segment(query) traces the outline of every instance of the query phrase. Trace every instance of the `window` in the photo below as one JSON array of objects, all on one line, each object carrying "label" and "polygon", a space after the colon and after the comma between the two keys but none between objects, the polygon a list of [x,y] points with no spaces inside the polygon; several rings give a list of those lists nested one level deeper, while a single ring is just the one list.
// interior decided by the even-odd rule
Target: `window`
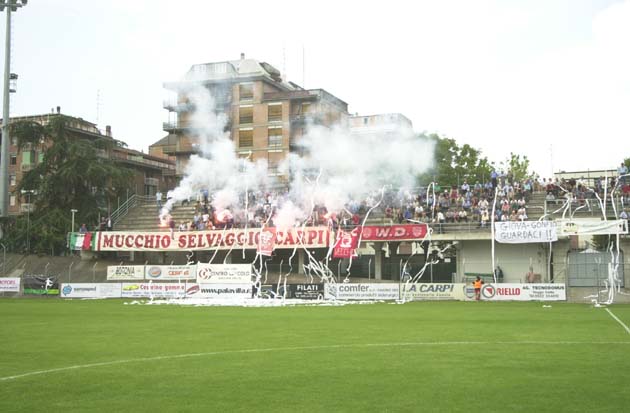
[{"label": "window", "polygon": [[246,106],[240,106],[239,109],[239,124],[252,124],[253,122],[253,108],[250,104]]},{"label": "window", "polygon": [[15,186],[17,182],[16,181],[16,176],[15,174],[11,174],[9,177],[9,181],[11,186]]},{"label": "window", "polygon": [[282,121],[282,104],[280,103],[276,103],[272,104],[268,104],[268,122],[271,122]]},{"label": "window", "polygon": [[10,206],[14,207],[16,204],[16,197],[15,195],[11,195],[10,198]]},{"label": "window", "polygon": [[282,139],[283,137],[282,132],[282,128],[280,127],[277,127],[273,128],[268,128],[268,145],[270,148],[273,147],[281,147],[282,145]]},{"label": "window", "polygon": [[11,136],[11,145],[16,146],[17,146],[18,142],[17,144],[17,137],[15,136]]},{"label": "window", "polygon": [[270,153],[269,152],[267,161],[268,169],[268,175],[278,175],[279,173],[279,166],[281,163],[283,159],[283,157],[282,153]]},{"label": "window", "polygon": [[10,165],[17,165],[17,155],[15,154],[10,154]]},{"label": "window", "polygon": [[243,148],[252,147],[253,145],[253,129],[249,128],[247,129],[240,129],[239,132],[239,148]]},{"label": "window", "polygon": [[368,124],[368,118],[366,117],[367,118],[363,118],[363,122],[365,126],[366,125]]},{"label": "window", "polygon": [[25,151],[23,152],[22,153],[22,164],[25,165],[30,165],[32,162],[34,158],[33,153],[32,151]]},{"label": "window", "polygon": [[44,159],[44,154],[43,152],[39,152],[38,155],[38,163],[42,163]]},{"label": "window", "polygon": [[239,93],[240,101],[242,101],[253,100],[254,94],[254,87],[253,83],[246,83],[244,84],[239,84]]},{"label": "window", "polygon": [[312,103],[304,102],[306,103],[302,103],[302,114],[306,114],[310,112],[311,104]]}]

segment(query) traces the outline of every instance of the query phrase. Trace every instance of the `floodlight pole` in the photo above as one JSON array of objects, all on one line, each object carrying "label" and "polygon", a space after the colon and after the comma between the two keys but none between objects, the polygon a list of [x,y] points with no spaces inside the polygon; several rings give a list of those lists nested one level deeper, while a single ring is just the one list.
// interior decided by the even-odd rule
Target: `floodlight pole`
[{"label": "floodlight pole", "polygon": [[2,138],[0,150],[0,217],[8,217],[9,199],[9,178],[8,174],[9,152],[10,139],[9,136],[9,121],[10,113],[9,109],[10,103],[10,67],[11,45],[11,12],[27,4],[27,0],[0,0],[0,11],[6,8],[6,24],[5,47],[4,87]]}]

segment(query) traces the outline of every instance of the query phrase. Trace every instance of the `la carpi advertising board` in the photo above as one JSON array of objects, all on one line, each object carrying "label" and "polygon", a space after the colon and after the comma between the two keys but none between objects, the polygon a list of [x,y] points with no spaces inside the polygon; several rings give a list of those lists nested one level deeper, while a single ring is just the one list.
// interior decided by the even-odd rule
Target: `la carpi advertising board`
[{"label": "la carpi advertising board", "polygon": [[120,298],[122,286],[121,283],[63,283],[61,286],[61,298]]},{"label": "la carpi advertising board", "polygon": [[188,279],[192,280],[196,279],[196,266],[192,265],[182,265],[178,266],[166,265],[154,265],[152,266],[146,266],[145,277],[148,280],[188,280]]},{"label": "la carpi advertising board", "polygon": [[481,290],[481,299],[492,301],[566,301],[566,289],[564,284],[544,283],[521,284],[511,283],[502,283],[500,284],[492,284],[484,285]]},{"label": "la carpi advertising board", "polygon": [[252,282],[251,268],[251,264],[200,264],[197,265],[197,282],[200,284],[247,284]]},{"label": "la carpi advertising board", "polygon": [[324,290],[324,299],[350,300],[392,300],[399,299],[400,293],[400,288],[398,283],[375,283],[373,284],[326,284]]},{"label": "la carpi advertising board", "polygon": [[465,300],[466,298],[464,291],[465,284],[449,283],[403,283],[400,287],[401,299],[408,300]]}]

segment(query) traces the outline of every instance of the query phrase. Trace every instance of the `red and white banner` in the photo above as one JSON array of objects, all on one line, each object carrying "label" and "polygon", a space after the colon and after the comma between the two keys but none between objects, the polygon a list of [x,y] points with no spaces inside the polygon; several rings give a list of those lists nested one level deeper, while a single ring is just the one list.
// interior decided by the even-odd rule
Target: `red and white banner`
[{"label": "red and white banner", "polygon": [[356,228],[350,232],[346,232],[342,230],[338,231],[335,243],[333,249],[333,258],[350,258],[356,255],[356,249],[358,246],[360,233],[358,228]]},{"label": "red and white banner", "polygon": [[276,236],[276,229],[272,227],[268,227],[260,230],[258,245],[257,249],[258,253],[264,256],[271,256],[273,252],[275,246]]},{"label": "red and white banner", "polygon": [[19,292],[20,290],[20,278],[0,278],[0,292]]},{"label": "red and white banner", "polygon": [[[261,229],[246,229],[175,232],[172,239],[169,231],[159,232],[97,232],[94,247],[96,251],[171,251],[243,248],[250,249],[257,249],[260,243]],[[275,228],[275,248],[293,248],[301,246],[309,248],[315,248],[328,247],[331,233],[327,227],[308,227],[303,229],[299,228],[283,229]]]},{"label": "red and white banner", "polygon": [[414,240],[418,240],[424,238],[426,235],[428,230],[426,224],[415,224],[411,225],[402,225],[380,226],[364,226],[362,230],[361,239],[363,241],[391,241]]},{"label": "red and white banner", "polygon": [[481,293],[481,299],[493,301],[566,301],[566,289],[564,284],[546,283],[519,284],[513,283],[500,283],[498,284],[489,284],[482,286]]}]

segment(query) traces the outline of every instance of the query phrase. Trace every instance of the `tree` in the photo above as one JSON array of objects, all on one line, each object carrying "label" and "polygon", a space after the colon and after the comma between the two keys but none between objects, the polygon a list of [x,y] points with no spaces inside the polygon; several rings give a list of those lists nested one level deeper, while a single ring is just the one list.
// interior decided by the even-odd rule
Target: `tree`
[{"label": "tree", "polygon": [[441,137],[435,134],[420,137],[433,142],[435,146],[434,158],[435,162],[434,168],[426,174],[420,177],[421,183],[425,185],[432,181],[439,182],[441,185],[460,186],[466,179],[471,185],[478,181],[481,183],[488,181],[493,167],[486,157],[481,157],[481,151],[467,144],[461,146],[452,138]]},{"label": "tree", "polygon": [[526,155],[521,158],[521,156],[511,152],[509,159],[501,163],[504,168],[510,182],[521,182],[526,179],[534,176],[529,173],[529,164],[530,162]]},{"label": "tree", "polygon": [[70,231],[71,221],[71,208],[79,211],[75,218],[76,223],[96,224],[99,216],[107,214],[107,206],[118,196],[123,194],[128,187],[132,172],[107,156],[107,154],[117,142],[110,138],[94,138],[68,126],[68,116],[56,115],[45,125],[30,121],[24,121],[11,124],[11,134],[17,138],[18,145],[22,151],[37,151],[44,154],[35,167],[26,173],[18,185],[16,191],[18,195],[25,191],[34,191],[30,198],[36,208],[28,217],[20,216],[14,222],[4,223],[8,246],[18,251],[25,243],[27,220],[30,221],[29,238],[32,252],[52,253],[64,251],[66,241],[66,234]]}]

